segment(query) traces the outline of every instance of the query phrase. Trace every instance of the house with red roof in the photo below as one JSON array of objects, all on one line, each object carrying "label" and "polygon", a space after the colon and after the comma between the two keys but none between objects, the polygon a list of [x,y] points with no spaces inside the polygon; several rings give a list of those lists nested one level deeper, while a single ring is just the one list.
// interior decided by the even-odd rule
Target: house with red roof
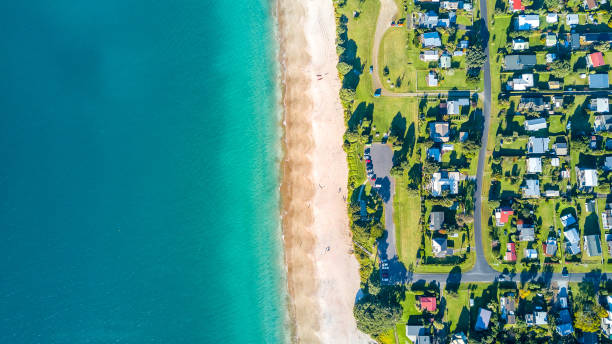
[{"label": "house with red roof", "polygon": [[423,296],[419,298],[421,311],[435,312],[437,308],[437,302],[435,297],[427,297]]},{"label": "house with red roof", "polygon": [[602,66],[606,65],[605,64],[604,58],[602,52],[597,52],[589,54],[588,54],[586,58],[587,60],[587,64],[589,67],[596,68]]},{"label": "house with red roof", "polygon": [[500,207],[495,210],[495,213],[496,225],[500,227],[505,225],[509,220],[510,216],[512,216],[513,212],[512,208],[508,207]]},{"label": "house with red roof", "polygon": [[507,243],[506,248],[507,246],[506,254],[505,252],[504,260],[507,262],[516,262],[517,258],[516,253],[515,243]]},{"label": "house with red roof", "polygon": [[522,4],[521,0],[510,0],[510,5],[512,8],[513,12],[521,11],[525,10],[525,8]]}]

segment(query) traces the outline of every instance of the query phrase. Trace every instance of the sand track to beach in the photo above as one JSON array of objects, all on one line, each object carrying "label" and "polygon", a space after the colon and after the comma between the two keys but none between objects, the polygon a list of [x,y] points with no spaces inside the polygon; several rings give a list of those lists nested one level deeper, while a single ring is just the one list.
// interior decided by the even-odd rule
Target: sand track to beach
[{"label": "sand track to beach", "polygon": [[342,108],[338,98],[340,83],[336,70],[337,58],[335,51],[335,24],[332,0],[278,0],[279,35],[281,40],[280,57],[282,63],[284,116],[284,152],[282,170],[281,196],[286,257],[288,272],[289,305],[293,327],[292,341],[298,343],[369,343],[368,337],[357,330],[352,310],[359,284],[358,263],[353,255],[346,206],[348,169],[345,154],[342,148],[342,138],[345,128]]}]

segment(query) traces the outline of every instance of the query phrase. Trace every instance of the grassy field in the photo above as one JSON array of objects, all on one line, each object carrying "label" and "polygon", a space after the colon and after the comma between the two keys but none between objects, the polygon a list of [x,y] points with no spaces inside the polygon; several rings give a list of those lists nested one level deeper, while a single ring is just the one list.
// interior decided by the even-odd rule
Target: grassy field
[{"label": "grassy field", "polygon": [[421,206],[421,201],[419,196],[410,195],[406,187],[406,183],[401,177],[396,180],[396,191],[394,201],[394,220],[396,228],[396,234],[397,248],[400,261],[404,263],[407,268],[412,265],[416,264],[417,253],[421,240],[421,226],[420,222]]}]

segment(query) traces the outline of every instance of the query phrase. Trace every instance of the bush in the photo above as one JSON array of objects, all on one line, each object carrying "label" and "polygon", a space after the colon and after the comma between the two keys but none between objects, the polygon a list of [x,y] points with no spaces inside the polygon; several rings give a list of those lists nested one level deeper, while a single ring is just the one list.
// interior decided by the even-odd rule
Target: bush
[{"label": "bush", "polygon": [[365,301],[355,304],[354,309],[354,315],[359,329],[365,333],[372,335],[378,335],[393,327],[400,318],[402,310],[400,304],[396,302],[390,302],[383,304],[379,298],[368,297]]}]

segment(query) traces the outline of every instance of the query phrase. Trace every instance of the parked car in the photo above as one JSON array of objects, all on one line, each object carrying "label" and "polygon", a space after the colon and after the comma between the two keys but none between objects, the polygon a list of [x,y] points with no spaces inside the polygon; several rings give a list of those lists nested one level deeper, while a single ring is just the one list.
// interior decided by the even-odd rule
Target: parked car
[{"label": "parked car", "polygon": [[567,267],[564,267],[562,271],[562,277],[567,278],[569,275]]}]

